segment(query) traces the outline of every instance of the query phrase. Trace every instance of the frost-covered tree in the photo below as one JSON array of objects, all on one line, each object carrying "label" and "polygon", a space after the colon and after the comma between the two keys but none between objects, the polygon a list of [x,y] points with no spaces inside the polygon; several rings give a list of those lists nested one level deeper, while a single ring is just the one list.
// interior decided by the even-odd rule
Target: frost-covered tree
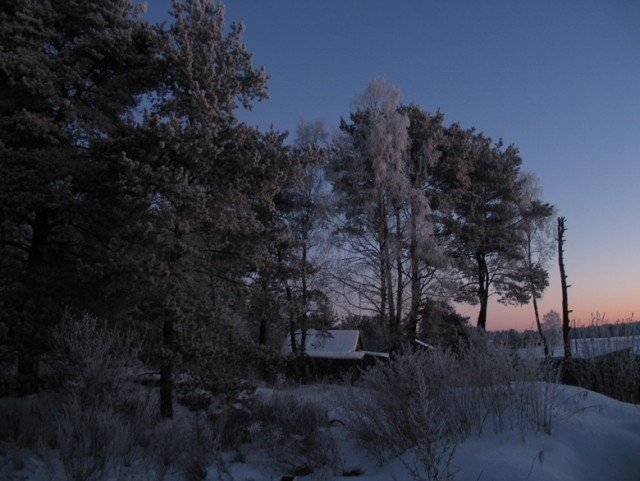
[{"label": "frost-covered tree", "polygon": [[19,347],[20,376],[35,378],[37,363],[28,359],[45,345],[33,342],[61,317],[62,310],[87,311],[117,322],[142,322],[151,326],[150,341],[157,337],[164,346],[156,351],[162,367],[162,413],[171,416],[171,374],[173,355],[189,326],[232,322],[230,312],[240,313],[244,281],[271,249],[263,222],[273,210],[280,182],[291,168],[283,149],[283,135],[261,132],[236,122],[235,109],[265,97],[266,74],[251,65],[251,56],[242,42],[242,25],[225,26],[223,5],[209,0],[173,1],[173,20],[168,26],[150,25],[140,19],[133,1],[90,1],[78,2],[5,1],[0,8],[0,86],[4,92],[0,104],[0,208],[1,298],[0,321],[8,326],[9,345]]},{"label": "frost-covered tree", "polygon": [[[159,52],[162,70],[161,80],[150,110],[142,125],[143,133],[155,141],[142,155],[138,168],[139,176],[159,213],[156,225],[156,273],[162,273],[153,279],[163,326],[164,346],[172,351],[176,323],[188,321],[198,314],[199,301],[206,292],[188,287],[200,260],[207,262],[209,278],[231,277],[229,264],[236,265],[249,252],[257,256],[261,251],[257,242],[251,248],[245,244],[258,237],[262,212],[271,211],[283,160],[280,155],[281,135],[264,135],[237,123],[234,112],[238,106],[250,107],[252,100],[265,98],[266,74],[252,66],[252,57],[242,42],[242,25],[234,23],[227,29],[224,19],[224,7],[219,3],[207,0],[173,1],[173,23],[160,35]],[[161,374],[161,408],[165,416],[171,416],[171,353],[166,352]]]},{"label": "frost-covered tree", "polygon": [[[410,340],[416,337],[418,323],[421,318],[425,317],[427,305],[430,301],[426,289],[434,280],[438,268],[444,266],[445,260],[443,250],[437,242],[433,206],[443,209],[450,203],[446,200],[449,193],[446,189],[442,189],[435,172],[439,168],[438,164],[447,161],[441,157],[445,140],[444,116],[440,113],[430,115],[417,106],[413,105],[401,109],[409,118],[408,134],[410,143],[405,159],[406,164],[405,171],[409,179],[409,185],[404,196],[405,230],[404,241],[409,268],[408,277],[410,303],[406,323],[405,332]],[[397,232],[397,237],[402,239],[401,232]],[[397,266],[403,266],[400,261]]]},{"label": "frost-covered tree", "polygon": [[527,278],[522,270],[523,252],[522,246],[526,239],[523,227],[525,222],[548,217],[551,213],[551,206],[537,202],[528,209],[521,209],[524,180],[520,174],[521,159],[515,146],[504,147],[501,142],[495,144],[487,137],[472,130],[465,131],[453,126],[450,136],[452,155],[460,156],[466,178],[459,187],[454,208],[444,219],[446,232],[449,236],[449,252],[462,279],[458,299],[480,305],[477,324],[480,329],[486,329],[489,295],[498,294],[500,302],[520,304],[525,303],[530,299],[530,287]]},{"label": "frost-covered tree", "polygon": [[408,116],[398,111],[401,92],[381,78],[370,82],[365,91],[356,102],[350,125],[343,121],[341,127],[343,135],[339,142],[339,152],[333,165],[333,185],[342,214],[342,225],[339,229],[346,254],[344,260],[354,275],[340,274],[340,279],[350,292],[345,297],[354,304],[353,294],[364,297],[366,308],[371,308],[386,325],[393,336],[399,334],[401,308],[398,304],[393,277],[393,250],[398,248],[392,237],[393,222],[398,225],[394,210],[409,186],[404,163],[408,141]]},{"label": "frost-covered tree", "polygon": [[127,168],[122,143],[136,128],[134,113],[141,96],[152,86],[156,72],[153,46],[155,32],[138,18],[137,6],[126,0],[49,1],[7,0],[0,5],[0,200],[0,323],[8,327],[7,341],[18,353],[18,380],[26,391],[37,387],[37,357],[47,345],[46,330],[60,321],[63,311],[108,310],[118,289],[113,282],[111,239],[125,235],[122,217],[134,217],[141,203],[128,197],[122,176]]},{"label": "frost-covered tree", "polygon": [[562,322],[560,314],[552,309],[542,316],[542,328],[549,342],[551,348],[555,347],[561,344],[562,338]]},{"label": "frost-covered tree", "polygon": [[[543,345],[545,356],[548,356],[550,352],[546,336],[541,324],[538,302],[548,284],[548,273],[546,266],[555,253],[555,242],[551,220],[552,210],[548,215],[526,216],[521,224],[525,240],[522,244],[523,256],[521,269],[529,289],[537,328]],[[542,189],[538,179],[533,174],[525,173],[520,206],[525,213],[540,208]]]},{"label": "frost-covered tree", "polygon": [[[324,259],[327,254],[327,239],[325,235],[330,213],[330,187],[325,177],[325,168],[328,161],[327,134],[321,122],[299,122],[296,131],[296,139],[292,154],[300,170],[298,179],[288,192],[291,208],[286,220],[293,244],[289,261],[293,266],[291,279],[288,286],[291,303],[289,308],[291,312],[289,330],[293,353],[304,354],[306,346],[306,335],[310,315],[319,312],[327,302],[324,286]],[[301,332],[300,343],[297,345],[295,332],[298,328]]]}]

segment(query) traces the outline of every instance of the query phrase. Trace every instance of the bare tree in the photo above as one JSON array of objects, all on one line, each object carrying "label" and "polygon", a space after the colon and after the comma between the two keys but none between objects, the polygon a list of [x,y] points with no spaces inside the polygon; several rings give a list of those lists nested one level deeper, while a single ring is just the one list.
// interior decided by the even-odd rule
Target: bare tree
[{"label": "bare tree", "polygon": [[565,272],[564,259],[564,237],[566,230],[565,223],[566,219],[563,217],[558,217],[557,222],[558,261],[559,265],[561,282],[562,296],[562,326],[564,353],[565,359],[571,358],[572,356],[571,346],[569,336],[570,330],[571,328],[569,314],[571,312],[568,307],[568,292],[567,277]]}]

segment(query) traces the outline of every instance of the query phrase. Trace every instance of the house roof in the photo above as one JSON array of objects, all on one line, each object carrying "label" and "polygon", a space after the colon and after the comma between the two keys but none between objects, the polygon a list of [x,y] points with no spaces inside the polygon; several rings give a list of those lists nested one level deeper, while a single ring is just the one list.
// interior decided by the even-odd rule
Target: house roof
[{"label": "house roof", "polygon": [[[306,336],[305,354],[310,357],[336,359],[362,359],[368,355],[379,357],[388,357],[387,353],[380,353],[361,350],[362,344],[359,330],[350,330],[332,329],[326,330],[308,329]],[[288,334],[281,351],[282,355],[288,355],[292,354],[290,334]],[[296,333],[296,340],[299,345],[301,339],[301,332],[299,329]]]},{"label": "house roof", "polygon": [[[306,347],[305,351],[310,355],[312,353],[344,353],[355,352],[358,347],[358,342],[360,339],[360,332],[357,330],[326,330],[308,329],[306,333]],[[282,354],[291,353],[291,338],[289,333],[282,349]],[[296,333],[296,342],[300,344],[302,332],[299,329]]]}]

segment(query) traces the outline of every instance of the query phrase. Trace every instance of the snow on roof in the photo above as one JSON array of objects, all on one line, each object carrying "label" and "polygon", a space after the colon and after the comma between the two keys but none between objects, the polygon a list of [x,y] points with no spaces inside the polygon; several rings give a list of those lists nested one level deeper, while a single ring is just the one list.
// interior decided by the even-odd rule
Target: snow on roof
[{"label": "snow on roof", "polygon": [[[324,330],[308,329],[306,336],[306,345],[305,352],[311,357],[321,357],[361,359],[366,355],[364,351],[357,351],[360,334],[359,330]],[[282,354],[289,354],[292,352],[290,335],[288,335],[283,345]],[[296,340],[299,345],[301,338],[301,331],[296,331]]]}]

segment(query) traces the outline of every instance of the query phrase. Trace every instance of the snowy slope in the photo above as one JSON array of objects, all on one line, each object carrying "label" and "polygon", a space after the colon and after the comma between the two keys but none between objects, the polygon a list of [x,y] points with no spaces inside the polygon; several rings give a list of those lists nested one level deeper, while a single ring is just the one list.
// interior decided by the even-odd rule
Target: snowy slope
[{"label": "snowy slope", "polygon": [[567,386],[565,391],[576,404],[568,407],[565,418],[552,427],[552,435],[529,432],[525,433],[507,432],[481,437],[474,436],[463,443],[457,452],[456,461],[457,481],[491,480],[496,481],[528,480],[533,481],[588,481],[623,480],[636,481],[640,480],[640,407],[616,401],[601,395]]}]

